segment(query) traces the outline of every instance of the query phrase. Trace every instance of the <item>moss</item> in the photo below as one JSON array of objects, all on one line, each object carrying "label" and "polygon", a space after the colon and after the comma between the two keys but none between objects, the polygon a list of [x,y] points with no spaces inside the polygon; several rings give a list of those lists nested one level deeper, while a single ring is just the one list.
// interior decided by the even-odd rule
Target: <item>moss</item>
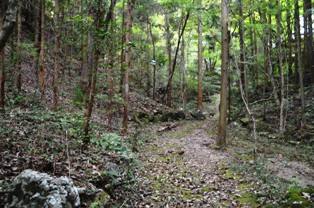
[{"label": "moss", "polygon": [[314,203],[302,197],[302,193],[306,193],[310,195],[312,195],[314,192],[314,187],[309,188],[305,189],[300,189],[293,187],[294,188],[290,188],[284,198],[288,201],[284,204],[284,205],[288,207],[292,206],[295,202],[297,202],[299,203],[299,207],[305,208],[306,207],[314,207]]},{"label": "moss", "polygon": [[240,184],[238,187],[239,190],[242,191],[243,191],[251,187],[251,184]]},{"label": "moss", "polygon": [[241,197],[237,199],[240,203],[245,204],[251,205],[249,206],[252,207],[258,207],[257,199],[253,192],[249,192],[242,194],[242,196]]},{"label": "moss", "polygon": [[239,179],[239,176],[234,173],[234,172],[230,170],[226,170],[225,175],[226,178],[229,179]]},{"label": "moss", "polygon": [[214,186],[210,184],[208,185],[206,185],[203,187],[201,189],[202,192],[209,192],[213,190]]}]

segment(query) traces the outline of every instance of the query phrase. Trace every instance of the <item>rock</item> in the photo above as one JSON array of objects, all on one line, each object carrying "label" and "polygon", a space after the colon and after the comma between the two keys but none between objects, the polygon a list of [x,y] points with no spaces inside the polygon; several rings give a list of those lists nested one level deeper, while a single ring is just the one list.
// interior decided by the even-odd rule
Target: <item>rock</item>
[{"label": "rock", "polygon": [[166,112],[161,116],[160,120],[163,122],[174,121],[179,120],[183,120],[187,117],[186,116],[184,111],[176,111],[178,112],[168,111],[170,112]]},{"label": "rock", "polygon": [[40,207],[45,208],[67,208],[78,207],[80,203],[79,191],[77,187],[75,187],[72,180],[66,177],[54,178],[45,173],[42,173],[28,169],[24,171],[14,179],[13,184],[13,191],[9,195],[7,203],[5,208],[17,208],[21,207],[26,208]]},{"label": "rock", "polygon": [[242,118],[240,121],[243,123],[241,124],[248,125],[250,121],[250,119],[246,117],[245,117],[246,118]]},{"label": "rock", "polygon": [[203,112],[199,110],[195,111],[197,112],[191,112],[191,115],[194,119],[199,120],[205,120],[206,119],[206,115],[210,115],[206,113],[208,112]]}]

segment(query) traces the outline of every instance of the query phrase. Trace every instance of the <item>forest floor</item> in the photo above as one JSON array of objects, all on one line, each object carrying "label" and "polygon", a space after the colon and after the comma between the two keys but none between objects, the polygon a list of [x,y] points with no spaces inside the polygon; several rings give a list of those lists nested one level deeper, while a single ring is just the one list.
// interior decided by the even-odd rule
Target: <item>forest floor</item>
[{"label": "forest floor", "polygon": [[[139,137],[142,143],[138,149],[137,158],[140,162],[136,175],[139,182],[138,186],[133,187],[132,191],[120,193],[122,197],[118,197],[119,207],[266,207],[288,207],[292,204],[298,207],[314,207],[314,195],[313,190],[305,187],[314,186],[314,173],[313,164],[306,161],[300,153],[302,149],[296,145],[278,141],[272,141],[268,138],[258,135],[258,153],[254,162],[253,149],[254,145],[250,131],[235,123],[229,126],[228,145],[226,149],[217,149],[215,145],[218,119],[218,113],[203,121],[182,121],[156,124],[145,127]],[[308,151],[304,150],[303,153],[309,155],[308,160],[313,162],[313,148]],[[286,196],[292,192],[299,196],[295,198]],[[218,109],[215,104],[209,108]]]},{"label": "forest floor", "polygon": [[[67,175],[71,177],[76,185],[81,187],[102,188],[109,194],[100,194],[92,201],[85,200],[89,207],[123,207],[281,207],[289,207],[293,204],[297,207],[314,207],[314,147],[305,142],[281,140],[273,137],[272,133],[258,132],[257,156],[255,162],[253,152],[254,144],[250,127],[234,121],[229,124],[227,139],[228,146],[224,149],[216,149],[215,142],[217,134],[219,96],[213,96],[213,104],[206,104],[206,110],[216,113],[204,120],[186,119],[178,121],[164,122],[151,122],[139,127],[135,122],[130,122],[130,138],[118,136],[103,128],[103,114],[96,108],[93,119],[89,148],[83,148],[81,127],[84,120],[84,112],[62,112],[54,113],[38,107],[27,108],[23,106],[9,106],[1,122],[0,137],[0,207],[5,205],[6,191],[15,176],[25,169],[31,169],[57,176]],[[131,111],[145,110],[146,112],[153,111],[153,107],[161,109],[162,105],[132,93],[131,100],[133,104]],[[137,152],[131,152],[124,144],[129,142]],[[136,145],[131,140],[132,134],[137,135],[133,139]]]}]

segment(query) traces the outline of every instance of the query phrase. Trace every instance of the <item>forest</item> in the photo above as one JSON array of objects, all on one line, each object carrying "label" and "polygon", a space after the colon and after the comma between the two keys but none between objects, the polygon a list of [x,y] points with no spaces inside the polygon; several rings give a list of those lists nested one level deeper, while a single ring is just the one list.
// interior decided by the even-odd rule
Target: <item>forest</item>
[{"label": "forest", "polygon": [[78,0],[0,0],[0,208],[35,207],[59,208],[90,207],[314,207],[314,42],[313,27],[314,9],[313,0]]}]

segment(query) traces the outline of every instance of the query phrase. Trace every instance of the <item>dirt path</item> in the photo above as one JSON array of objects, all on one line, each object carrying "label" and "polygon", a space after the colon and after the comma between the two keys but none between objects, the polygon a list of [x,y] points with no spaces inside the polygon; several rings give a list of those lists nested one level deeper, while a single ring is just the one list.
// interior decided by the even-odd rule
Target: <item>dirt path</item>
[{"label": "dirt path", "polygon": [[[209,134],[216,128],[215,120],[200,121],[192,123],[188,121],[180,122],[177,127],[167,132],[161,133],[151,140],[151,139],[143,146],[139,153],[139,159],[143,161],[142,167],[139,174],[141,181],[140,194],[136,196],[136,199],[130,199],[124,203],[125,207],[226,207],[230,206],[237,207],[239,204],[236,199],[241,195],[241,191],[238,186],[240,181],[235,179],[232,175],[228,176],[227,167],[233,156],[229,153],[225,151],[218,151],[213,148],[214,138]],[[149,130],[152,132],[157,132],[159,127],[154,126]]]}]

